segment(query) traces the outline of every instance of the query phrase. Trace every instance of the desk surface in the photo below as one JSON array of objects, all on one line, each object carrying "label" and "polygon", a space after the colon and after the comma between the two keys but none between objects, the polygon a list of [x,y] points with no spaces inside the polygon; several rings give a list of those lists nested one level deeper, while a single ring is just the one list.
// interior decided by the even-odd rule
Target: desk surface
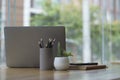
[{"label": "desk surface", "polygon": [[0,80],[120,80],[120,65],[116,65],[118,66],[110,66],[110,67],[106,69],[92,70],[83,71],[79,70],[75,70],[61,71],[41,71],[37,68],[12,68],[0,69]]}]

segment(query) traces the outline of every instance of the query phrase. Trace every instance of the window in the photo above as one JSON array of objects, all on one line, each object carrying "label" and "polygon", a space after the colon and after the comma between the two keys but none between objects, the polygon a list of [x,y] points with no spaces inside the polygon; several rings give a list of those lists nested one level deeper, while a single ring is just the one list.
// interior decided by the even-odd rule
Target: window
[{"label": "window", "polygon": [[[0,34],[1,32],[1,23],[2,19],[1,14],[2,16],[1,9],[1,0],[0,3]],[[1,33],[0,35],[0,46],[1,44]],[[0,56],[0,65],[1,63],[1,54]],[[0,48],[0,55],[1,53],[1,46]]]},{"label": "window", "polygon": [[[4,26],[24,26],[25,24],[30,25],[36,26],[43,25],[64,25],[66,28],[66,43],[67,50],[72,52],[73,54],[72,62],[83,62],[85,58],[86,59],[92,59],[93,62],[106,63],[119,61],[120,59],[119,51],[120,45],[119,40],[120,42],[120,32],[119,28],[120,22],[119,16],[120,18],[120,5],[120,1],[118,0],[101,0],[103,1],[97,0],[26,0],[26,1],[30,2],[26,7],[23,5],[25,0],[14,0],[13,1],[9,0],[9,2],[5,2],[7,6],[6,7],[6,13],[5,17],[9,17],[5,19]],[[16,15],[13,17],[12,13]],[[10,21],[10,23],[8,19],[12,20]],[[6,1],[4,0],[0,0],[1,1]],[[6,6],[1,6],[4,7]]]},{"label": "window", "polygon": [[31,0],[31,8],[39,9],[40,7],[40,3],[43,1],[41,0]]}]

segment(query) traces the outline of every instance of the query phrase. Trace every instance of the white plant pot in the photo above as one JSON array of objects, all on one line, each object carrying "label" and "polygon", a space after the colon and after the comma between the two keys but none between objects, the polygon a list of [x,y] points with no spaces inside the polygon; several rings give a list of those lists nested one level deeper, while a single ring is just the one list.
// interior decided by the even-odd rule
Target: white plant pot
[{"label": "white plant pot", "polygon": [[56,70],[67,70],[69,67],[69,58],[67,57],[55,57],[54,62],[54,66]]}]

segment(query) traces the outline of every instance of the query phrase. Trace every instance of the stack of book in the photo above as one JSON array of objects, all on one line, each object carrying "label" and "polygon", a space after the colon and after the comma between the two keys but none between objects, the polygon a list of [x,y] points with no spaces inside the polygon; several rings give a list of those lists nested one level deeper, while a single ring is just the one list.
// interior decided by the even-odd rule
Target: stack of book
[{"label": "stack of book", "polygon": [[108,67],[105,65],[98,65],[98,63],[70,63],[69,69],[72,70],[88,70],[101,69],[106,69]]}]

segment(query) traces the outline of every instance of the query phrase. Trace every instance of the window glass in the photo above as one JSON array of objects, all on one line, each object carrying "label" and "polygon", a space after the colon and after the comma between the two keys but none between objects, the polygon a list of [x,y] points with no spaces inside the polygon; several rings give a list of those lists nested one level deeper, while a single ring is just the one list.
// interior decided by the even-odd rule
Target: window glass
[{"label": "window glass", "polygon": [[[51,25],[55,26],[60,25],[65,26],[66,30],[66,47],[67,51],[71,51],[73,54],[72,58],[72,62],[83,62],[86,60],[90,60],[94,62],[102,63],[115,62],[120,60],[119,50],[120,46],[120,31],[119,27],[120,23],[120,1],[118,0],[7,0],[0,0],[0,28],[1,31],[1,24],[4,24],[3,27],[6,26],[32,26]],[[2,39],[1,36],[3,33],[1,32],[0,36],[0,40]],[[6,14],[1,14],[2,13],[3,13],[6,12]],[[3,42],[1,41],[0,45]],[[1,2],[2,1],[4,1],[4,3]],[[5,17],[1,17],[1,15],[3,16]],[[7,4],[6,5],[6,6],[3,5]],[[1,9],[3,8],[4,10]],[[4,18],[6,19],[1,19]]]},{"label": "window glass", "polygon": [[31,4],[30,2],[31,6],[31,8],[39,9],[40,7],[40,2],[41,4],[42,0],[31,0]]},{"label": "window glass", "polygon": [[[87,50],[87,48],[85,49],[83,49],[85,45],[83,39],[83,34],[85,34],[85,32],[84,30],[83,32],[84,23],[89,24],[89,29],[86,30],[86,31],[89,30],[90,32],[90,51],[92,52],[87,51],[92,55],[91,59],[95,62],[103,63],[119,60],[118,53],[119,52],[118,48],[120,47],[119,44],[119,36],[116,36],[120,34],[119,33],[118,25],[120,24],[119,19],[119,9],[118,4],[119,6],[119,1],[117,2],[114,0],[107,1],[91,0],[85,0],[89,2],[89,7],[88,5],[89,10],[90,11],[84,14],[88,15],[90,15],[86,17],[90,17],[90,21],[82,22],[84,21],[83,14],[84,10],[82,10],[87,8],[83,8],[84,3],[84,0],[60,0],[56,1],[52,0],[50,1],[45,0],[42,4],[39,4],[42,6],[43,12],[40,13],[42,14],[35,15],[31,17],[31,25],[64,25],[66,28],[66,35],[67,50],[72,51],[73,55],[74,54],[73,58],[73,62],[83,62],[83,58],[84,53],[83,50]],[[86,56],[87,59],[87,56],[91,57],[88,55],[87,54]],[[88,39],[87,37],[86,39]]]},{"label": "window glass", "polygon": [[[0,46],[1,44],[1,20],[2,22],[1,13],[1,0],[0,3]],[[1,63],[1,46],[0,48],[0,65]]]}]

